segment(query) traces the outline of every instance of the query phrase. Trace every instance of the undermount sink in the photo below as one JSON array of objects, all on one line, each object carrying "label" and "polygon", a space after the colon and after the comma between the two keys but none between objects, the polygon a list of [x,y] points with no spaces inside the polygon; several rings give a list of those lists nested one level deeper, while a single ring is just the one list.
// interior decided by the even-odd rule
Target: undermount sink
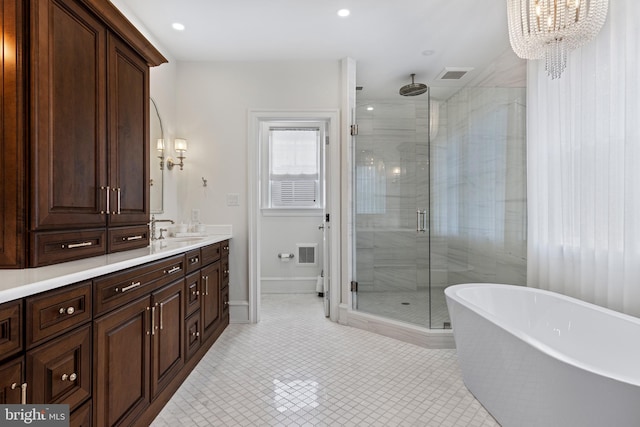
[{"label": "undermount sink", "polygon": [[168,243],[175,242],[195,242],[200,241],[205,239],[205,236],[185,236],[183,237],[167,237],[163,240]]}]

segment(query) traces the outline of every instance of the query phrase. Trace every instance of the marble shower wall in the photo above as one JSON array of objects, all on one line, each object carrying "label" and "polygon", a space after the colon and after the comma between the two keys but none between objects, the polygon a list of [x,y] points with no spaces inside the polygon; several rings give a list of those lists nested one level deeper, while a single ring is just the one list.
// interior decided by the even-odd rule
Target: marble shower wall
[{"label": "marble shower wall", "polygon": [[402,99],[395,101],[380,101],[358,104],[356,113],[359,131],[356,141],[356,187],[355,191],[356,203],[355,227],[356,231],[356,272],[360,291],[415,290],[428,287],[428,233],[416,233],[416,210],[428,208],[428,105],[426,95],[422,100]]},{"label": "marble shower wall", "polygon": [[441,105],[438,135],[431,141],[432,165],[432,220],[431,239],[432,287],[443,287],[451,284],[473,282],[507,283],[526,285],[526,185],[525,88],[470,88],[462,90]]}]

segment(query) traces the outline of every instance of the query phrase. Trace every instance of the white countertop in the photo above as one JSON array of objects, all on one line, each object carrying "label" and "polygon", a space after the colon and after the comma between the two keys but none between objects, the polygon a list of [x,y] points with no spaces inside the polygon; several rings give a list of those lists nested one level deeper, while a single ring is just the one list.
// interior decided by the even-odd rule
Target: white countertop
[{"label": "white countertop", "polygon": [[155,241],[149,247],[78,260],[43,267],[13,270],[0,270],[0,303],[6,302],[93,278],[160,259],[185,252],[200,247],[230,239],[232,238],[230,228],[228,233],[207,235],[202,237],[169,238]]}]

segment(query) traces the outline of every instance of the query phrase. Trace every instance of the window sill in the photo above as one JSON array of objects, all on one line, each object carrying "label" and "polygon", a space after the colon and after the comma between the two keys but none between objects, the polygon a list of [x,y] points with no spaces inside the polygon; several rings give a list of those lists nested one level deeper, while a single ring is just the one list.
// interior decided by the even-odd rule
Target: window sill
[{"label": "window sill", "polygon": [[262,208],[261,210],[263,216],[286,217],[322,217],[323,212],[323,208]]}]

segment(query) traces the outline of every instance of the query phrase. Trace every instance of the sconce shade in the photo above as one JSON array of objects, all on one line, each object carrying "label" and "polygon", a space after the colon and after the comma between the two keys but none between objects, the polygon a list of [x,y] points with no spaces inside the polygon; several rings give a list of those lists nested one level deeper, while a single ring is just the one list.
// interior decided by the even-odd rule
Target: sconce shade
[{"label": "sconce shade", "polygon": [[186,152],[187,150],[187,140],[179,138],[176,138],[174,142],[174,147],[176,152]]},{"label": "sconce shade", "polygon": [[164,151],[165,148],[164,139],[160,138],[161,139],[157,139],[157,150],[161,152]]}]

